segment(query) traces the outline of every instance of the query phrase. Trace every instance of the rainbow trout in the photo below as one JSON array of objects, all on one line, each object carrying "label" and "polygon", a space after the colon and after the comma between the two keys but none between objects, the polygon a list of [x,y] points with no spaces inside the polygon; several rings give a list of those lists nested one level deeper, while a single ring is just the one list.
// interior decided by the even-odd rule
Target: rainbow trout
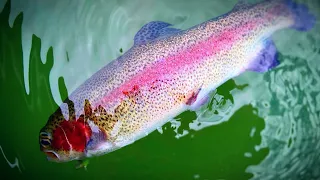
[{"label": "rainbow trout", "polygon": [[94,74],[72,93],[50,117],[45,126],[41,129],[39,138],[40,148],[47,156],[50,161],[61,162],[83,159],[108,153],[130,144],[154,131],[179,114],[188,109],[196,109],[206,102],[209,93],[228,80],[237,76],[246,71],[265,72],[279,65],[276,48],[270,37],[275,31],[287,28],[293,28],[300,31],[307,31],[315,25],[315,18],[304,5],[295,3],[290,0],[270,0],[254,4],[238,3],[230,12],[185,30],[173,28],[171,24],[158,21],[151,22],[143,26],[134,37],[134,44],[129,50]]}]

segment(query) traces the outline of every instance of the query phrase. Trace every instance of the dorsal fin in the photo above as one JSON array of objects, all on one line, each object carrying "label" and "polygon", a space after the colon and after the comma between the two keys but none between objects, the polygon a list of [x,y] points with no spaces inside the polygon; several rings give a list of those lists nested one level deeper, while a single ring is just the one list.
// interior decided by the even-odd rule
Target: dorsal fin
[{"label": "dorsal fin", "polygon": [[166,27],[168,28],[161,29],[159,32],[159,37],[166,36],[176,33],[182,31],[180,29],[172,28]]},{"label": "dorsal fin", "polygon": [[92,113],[92,108],[90,103],[88,99],[85,99],[84,112],[85,117],[86,119],[91,117]]},{"label": "dorsal fin", "polygon": [[167,36],[178,32],[180,31],[179,29],[171,28],[168,27],[173,25],[171,24],[160,21],[152,21],[143,26],[137,33],[134,38],[134,45],[138,45],[147,43],[152,41],[158,38],[163,36]]}]

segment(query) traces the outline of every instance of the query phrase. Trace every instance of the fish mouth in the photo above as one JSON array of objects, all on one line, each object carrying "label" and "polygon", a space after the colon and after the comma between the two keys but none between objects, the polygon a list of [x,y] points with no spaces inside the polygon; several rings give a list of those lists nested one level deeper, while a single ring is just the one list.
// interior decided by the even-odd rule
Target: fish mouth
[{"label": "fish mouth", "polygon": [[46,151],[42,151],[47,155],[47,159],[50,161],[60,161],[60,157],[55,151],[49,150],[44,150]]}]

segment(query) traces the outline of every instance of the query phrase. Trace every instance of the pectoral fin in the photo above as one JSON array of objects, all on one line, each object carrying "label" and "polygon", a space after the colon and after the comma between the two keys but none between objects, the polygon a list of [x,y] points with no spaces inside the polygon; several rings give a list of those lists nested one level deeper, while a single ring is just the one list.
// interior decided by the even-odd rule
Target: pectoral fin
[{"label": "pectoral fin", "polygon": [[76,169],[85,168],[83,169],[87,170],[87,166],[89,163],[89,159],[84,159],[86,160],[80,160],[78,161],[78,165],[76,165]]},{"label": "pectoral fin", "polygon": [[199,88],[199,89],[193,92],[192,93],[186,102],[187,105],[189,105],[190,110],[196,111],[196,110],[200,109],[200,107],[207,103],[210,98],[210,96],[208,94],[202,95],[201,94],[199,98],[200,91],[201,93],[201,88]]},{"label": "pectoral fin", "polygon": [[69,116],[69,120],[72,121],[76,119],[75,111],[74,102],[72,101],[68,98],[64,101],[66,102],[68,106]]},{"label": "pectoral fin", "polygon": [[208,95],[204,95],[204,97],[203,97],[200,99],[199,99],[190,106],[190,110],[195,111],[199,110],[200,108],[208,102],[209,102],[210,98],[210,96]]}]

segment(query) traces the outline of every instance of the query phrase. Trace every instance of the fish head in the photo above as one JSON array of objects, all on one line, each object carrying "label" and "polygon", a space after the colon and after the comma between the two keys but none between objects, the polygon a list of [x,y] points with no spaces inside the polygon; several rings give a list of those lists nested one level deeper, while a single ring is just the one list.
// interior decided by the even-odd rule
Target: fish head
[{"label": "fish head", "polygon": [[84,159],[85,155],[86,146],[91,136],[92,132],[90,127],[85,121],[83,116],[80,116],[77,120],[73,119],[66,120],[62,114],[60,107],[57,111],[50,116],[46,125],[40,130],[39,137],[40,150],[45,153],[49,161],[60,162],[65,162],[75,160]]}]

